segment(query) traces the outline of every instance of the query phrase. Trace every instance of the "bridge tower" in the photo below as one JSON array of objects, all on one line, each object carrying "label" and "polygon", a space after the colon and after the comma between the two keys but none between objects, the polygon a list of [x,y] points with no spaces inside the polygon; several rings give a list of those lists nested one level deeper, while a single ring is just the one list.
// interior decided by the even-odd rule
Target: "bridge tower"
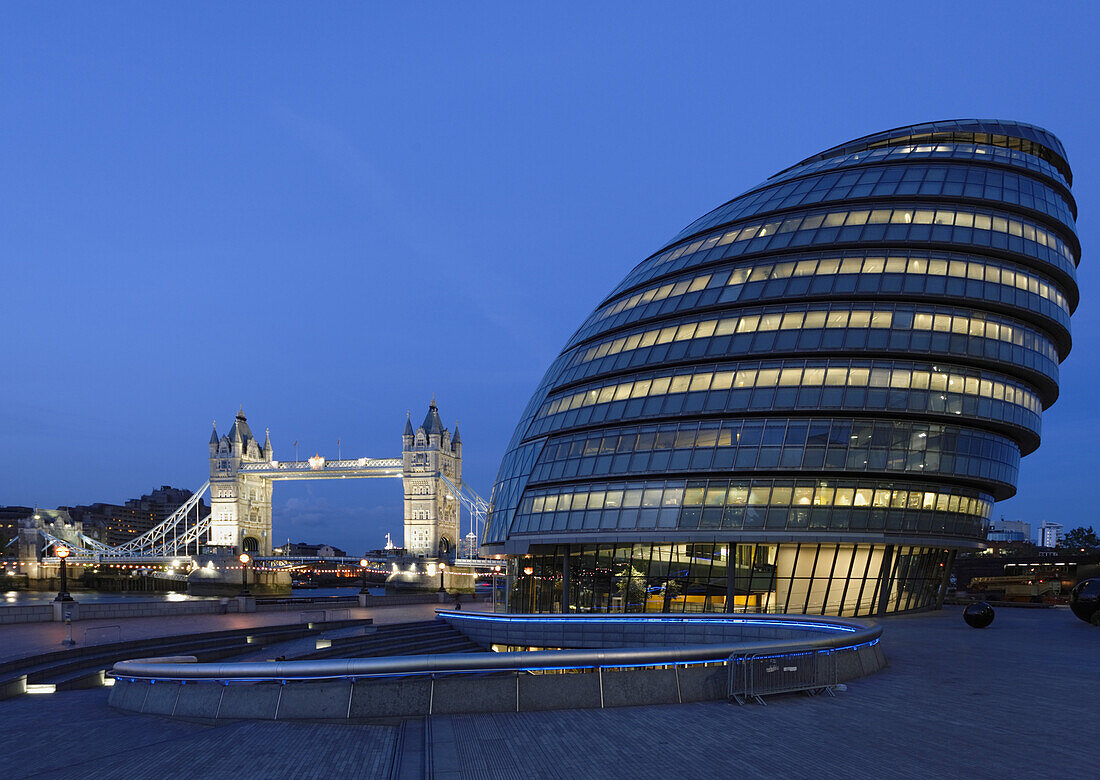
[{"label": "bridge tower", "polygon": [[462,445],[457,426],[453,436],[443,425],[433,396],[428,412],[422,424],[414,431],[411,421],[407,419],[403,437],[404,545],[410,555],[428,558],[451,559],[456,554],[459,537],[458,497],[454,496],[439,477],[441,472],[456,485],[461,485]]},{"label": "bridge tower", "polygon": [[241,407],[228,433],[219,438],[216,427],[210,437],[210,486],[211,508],[210,543],[215,545],[234,546],[241,550],[260,555],[271,555],[272,503],[273,481],[258,475],[240,473],[241,463],[270,463],[274,460],[269,431],[262,446],[255,440]]}]

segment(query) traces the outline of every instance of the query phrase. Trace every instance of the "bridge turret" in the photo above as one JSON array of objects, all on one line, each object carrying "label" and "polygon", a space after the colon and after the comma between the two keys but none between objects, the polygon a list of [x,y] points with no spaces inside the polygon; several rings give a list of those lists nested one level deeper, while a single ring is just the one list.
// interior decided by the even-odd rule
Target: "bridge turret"
[{"label": "bridge turret", "polygon": [[454,434],[451,440],[451,448],[457,458],[461,459],[462,447],[462,443],[457,422]]},{"label": "bridge turret", "polygon": [[407,420],[403,440],[403,452],[405,499],[404,546],[414,555],[431,558],[448,559],[454,555],[458,539],[458,508],[457,499],[440,479],[440,473],[457,484],[461,481],[461,449],[456,450],[450,432],[443,426],[434,396],[422,424],[413,432],[411,422]]},{"label": "bridge turret", "polygon": [[271,553],[271,514],[272,482],[264,476],[242,471],[242,465],[273,461],[273,451],[269,431],[262,449],[250,430],[242,407],[238,412],[230,431],[218,441],[216,432],[211,436],[210,481],[211,505],[211,544],[233,546],[245,551],[266,555]]},{"label": "bridge turret", "polygon": [[213,428],[209,442],[210,457],[214,458],[216,455],[219,443],[219,439],[216,426],[216,419],[213,424]]}]

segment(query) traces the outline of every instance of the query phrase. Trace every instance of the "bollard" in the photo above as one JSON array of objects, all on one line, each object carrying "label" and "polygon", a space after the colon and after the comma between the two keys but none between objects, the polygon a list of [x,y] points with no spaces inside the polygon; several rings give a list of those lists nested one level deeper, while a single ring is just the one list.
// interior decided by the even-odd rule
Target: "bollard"
[{"label": "bollard", "polygon": [[66,627],[66,638],[61,643],[62,645],[71,646],[75,645],[75,642],[72,637],[72,629],[71,612],[66,611],[64,614],[64,620]]}]

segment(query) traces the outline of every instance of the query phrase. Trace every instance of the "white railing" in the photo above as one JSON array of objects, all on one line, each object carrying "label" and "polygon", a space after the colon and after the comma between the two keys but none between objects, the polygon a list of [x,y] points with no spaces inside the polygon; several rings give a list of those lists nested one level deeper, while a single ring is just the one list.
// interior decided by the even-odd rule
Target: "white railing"
[{"label": "white railing", "polygon": [[356,459],[292,461],[286,462],[280,461],[241,463],[238,472],[254,474],[306,472],[321,473],[335,471],[353,471],[391,469],[403,469],[403,462],[402,458],[373,459],[369,458],[360,458]]}]

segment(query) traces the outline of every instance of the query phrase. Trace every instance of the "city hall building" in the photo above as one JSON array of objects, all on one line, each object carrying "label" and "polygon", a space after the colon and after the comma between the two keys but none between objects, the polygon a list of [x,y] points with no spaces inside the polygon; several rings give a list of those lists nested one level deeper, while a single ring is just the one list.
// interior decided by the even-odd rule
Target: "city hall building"
[{"label": "city hall building", "polygon": [[1041,414],[1058,395],[1058,367],[1070,349],[1070,315],[1078,303],[1076,269],[1080,256],[1069,167],[1060,141],[1042,128],[1008,121],[957,120],[902,127],[842,144],[800,162],[698,219],[631,271],[581,325],[544,376],[515,431],[494,486],[482,553],[508,555],[512,611],[749,611],[873,615],[937,606],[956,552],[979,549],[994,502],[1014,495],[1020,459],[1039,445]]}]

